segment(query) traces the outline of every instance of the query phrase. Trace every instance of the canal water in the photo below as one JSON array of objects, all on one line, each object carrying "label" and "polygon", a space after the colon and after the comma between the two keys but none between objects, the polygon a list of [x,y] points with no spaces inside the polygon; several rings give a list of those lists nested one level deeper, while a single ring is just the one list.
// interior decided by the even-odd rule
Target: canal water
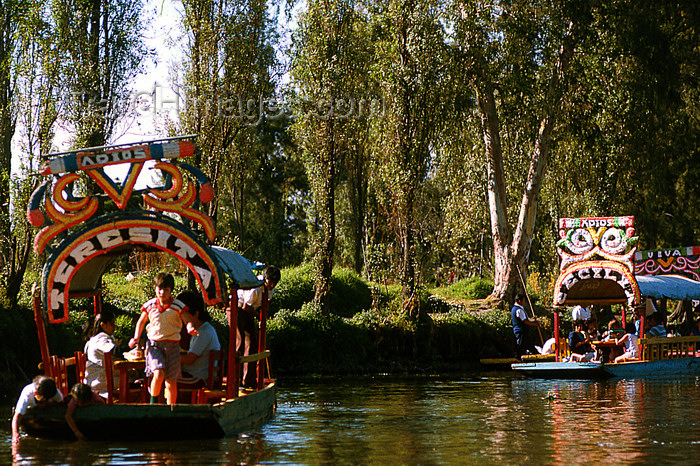
[{"label": "canal water", "polygon": [[490,372],[437,377],[379,377],[331,379],[279,380],[277,413],[268,422],[246,433],[223,439],[168,442],[59,442],[24,437],[15,452],[11,449],[10,408],[3,407],[0,429],[0,463],[33,464],[315,464],[504,464],[581,464],[594,462],[617,464],[696,464],[700,462],[700,378],[590,381],[539,380],[525,379],[508,372]]}]

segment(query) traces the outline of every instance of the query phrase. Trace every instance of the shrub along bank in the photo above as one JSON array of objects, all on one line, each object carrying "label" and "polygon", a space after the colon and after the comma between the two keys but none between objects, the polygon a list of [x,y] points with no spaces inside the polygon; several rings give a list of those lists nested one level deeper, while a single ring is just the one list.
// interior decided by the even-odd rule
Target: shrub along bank
[{"label": "shrub along bank", "polygon": [[[482,357],[509,357],[514,353],[509,311],[485,307],[482,300],[491,292],[492,284],[483,280],[469,279],[430,291],[421,291],[421,306],[429,311],[419,321],[411,320],[401,311],[400,287],[366,282],[351,270],[339,269],[333,275],[332,313],[324,314],[312,303],[314,290],[312,270],[307,266],[284,269],[271,304],[268,325],[268,346],[273,355],[270,362],[272,375],[357,374],[384,372],[436,372],[474,368]],[[38,371],[37,363],[40,359],[35,327],[27,289],[20,309],[0,312],[0,393],[16,394]],[[104,276],[104,307],[112,309],[118,319],[115,337],[122,342],[117,352],[128,349],[125,345],[134,330],[141,304],[153,295],[152,274],[141,275],[128,282],[119,273]],[[57,355],[68,356],[85,345],[83,335],[88,325],[93,303],[88,299],[74,301],[70,323],[46,326],[50,347]],[[227,345],[229,334],[224,310],[211,308],[210,312],[223,346]],[[175,295],[185,288],[185,277],[176,277]]]}]

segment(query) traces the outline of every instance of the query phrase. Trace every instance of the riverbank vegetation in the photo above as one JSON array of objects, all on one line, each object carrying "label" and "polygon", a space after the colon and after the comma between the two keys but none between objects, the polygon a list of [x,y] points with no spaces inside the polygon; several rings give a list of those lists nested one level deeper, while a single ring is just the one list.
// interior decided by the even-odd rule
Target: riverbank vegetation
[{"label": "riverbank vegetation", "polygon": [[[1,372],[21,377],[37,359],[28,300],[44,259],[31,251],[36,232],[23,216],[30,195],[42,182],[56,182],[40,172],[48,153],[127,142],[121,136],[140,125],[154,129],[143,140],[192,134],[198,149],[188,161],[211,180],[212,202],[198,207],[212,220],[216,234],[213,243],[286,270],[270,323],[270,342],[280,371],[350,371],[475,361],[486,348],[505,349],[505,315],[514,292],[526,286],[544,304],[557,271],[558,219],[565,217],[633,215],[641,250],[697,245],[700,221],[700,97],[700,2],[564,1],[405,0],[334,2],[167,0],[158,3],[157,13],[140,1],[49,2],[22,0],[0,3],[0,197],[0,309]],[[125,328],[152,285],[125,286],[107,276],[105,301],[123,312],[119,324]],[[137,89],[136,80],[150,63],[172,63],[172,80],[156,77],[157,86]],[[77,313],[71,324],[50,330],[61,345],[75,346],[81,318]],[[73,196],[91,196],[94,180],[81,171]],[[153,32],[159,20],[172,30],[172,39]]]},{"label": "riverbank vegetation", "polygon": [[[341,269],[333,273],[332,312],[324,313],[313,301],[313,274],[311,266],[284,269],[271,303],[268,325],[268,346],[273,353],[270,370],[273,375],[350,374],[365,374],[389,372],[408,373],[429,373],[475,368],[480,357],[512,356],[513,343],[509,312],[488,307],[483,299],[490,293],[493,284],[487,280],[469,279],[436,289],[422,289],[420,295],[421,305],[429,310],[423,320],[410,319],[402,309],[400,287],[367,282],[351,270]],[[30,303],[25,297],[16,311],[0,313],[0,328],[7,337],[0,341],[0,386],[8,388],[2,393],[11,393],[36,374],[40,355]],[[117,326],[115,337],[122,342],[121,350],[128,350],[123,344],[131,337],[142,303],[151,297],[153,273],[142,273],[127,281],[123,272],[104,275],[104,306],[115,311]],[[69,323],[47,326],[50,347],[59,355],[69,356],[84,345],[82,334],[92,309],[92,301],[76,299]],[[223,309],[211,308],[210,313],[222,344],[227,345],[229,332]],[[175,295],[186,287],[186,276],[177,275]]]}]

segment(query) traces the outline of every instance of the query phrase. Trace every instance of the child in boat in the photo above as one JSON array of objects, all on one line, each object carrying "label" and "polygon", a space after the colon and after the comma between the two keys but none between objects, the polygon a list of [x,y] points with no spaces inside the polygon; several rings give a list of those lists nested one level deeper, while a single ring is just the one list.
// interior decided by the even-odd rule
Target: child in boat
[{"label": "child in boat", "polygon": [[28,408],[38,406],[44,406],[50,403],[56,403],[62,401],[62,395],[58,389],[54,380],[44,375],[40,375],[34,378],[33,382],[24,387],[16,404],[12,421],[12,442],[15,446],[19,441],[20,437],[19,432],[19,426],[25,413]]},{"label": "child in boat", "polygon": [[[604,341],[615,341],[617,338],[622,336],[624,332],[620,323],[618,320],[613,318],[609,321],[607,330],[602,335]],[[599,359],[603,362],[608,362],[612,361],[623,353],[621,346],[615,346],[613,347],[605,347],[599,349],[600,353]]]},{"label": "child in boat", "polygon": [[584,334],[584,321],[580,320],[575,320],[575,330],[570,333],[569,336],[570,361],[588,361],[594,358],[595,353],[591,351],[590,339]]},{"label": "child in boat", "polygon": [[65,417],[66,421],[78,440],[85,440],[85,436],[78,428],[73,417],[73,415],[76,409],[95,404],[103,404],[104,400],[99,394],[94,392],[89,385],[82,383],[77,383],[72,387],[70,397],[67,408]]},{"label": "child in boat", "polygon": [[636,334],[636,330],[633,321],[627,324],[625,331],[625,335],[620,338],[615,339],[617,345],[625,345],[625,352],[614,359],[615,363],[634,361],[638,360],[638,338]]},{"label": "child in boat", "polygon": [[100,314],[96,315],[94,321],[93,325],[89,334],[90,338],[85,345],[84,352],[86,356],[85,382],[102,397],[107,398],[107,383],[104,365],[104,353],[113,352],[116,345],[113,335],[116,328],[115,319],[113,313],[108,310],[103,310]]},{"label": "child in boat", "polygon": [[164,273],[158,273],[154,280],[156,297],[146,302],[141,309],[142,313],[136,325],[134,337],[129,342],[129,347],[134,348],[137,344],[145,327],[148,339],[146,347],[146,375],[153,375],[150,386],[151,403],[156,403],[165,384],[165,397],[168,404],[175,404],[177,397],[177,379],[181,376],[180,355],[180,332],[183,321],[186,325],[187,331],[190,335],[198,335],[198,331],[194,326],[188,314],[186,305],[180,301],[172,297],[174,286],[174,279],[172,275]]}]

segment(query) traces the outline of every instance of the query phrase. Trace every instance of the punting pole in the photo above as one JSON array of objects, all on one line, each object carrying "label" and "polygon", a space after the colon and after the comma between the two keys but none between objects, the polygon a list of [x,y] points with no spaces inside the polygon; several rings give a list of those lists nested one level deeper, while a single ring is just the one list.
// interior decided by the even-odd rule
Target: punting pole
[{"label": "punting pole", "polygon": [[237,309],[238,307],[237,288],[233,288],[228,302],[229,312],[229,343],[228,366],[228,371],[226,388],[227,394],[227,399],[232,399],[238,397],[239,375],[237,359],[238,358],[237,349]]},{"label": "punting pole", "polygon": [[[268,299],[268,295],[267,284],[263,284],[263,290],[262,303],[260,311],[260,327],[259,331],[260,333],[258,341],[258,353],[264,352],[266,348],[266,324],[269,304]],[[257,389],[260,390],[263,388],[264,376],[264,366],[261,361],[256,361],[257,369]]]},{"label": "punting pole", "polygon": [[47,339],[41,307],[41,299],[36,290],[36,284],[35,282],[32,289],[33,303],[33,308],[35,321],[37,328],[37,332],[44,370],[47,375],[50,373],[50,358]]},{"label": "punting pole", "polygon": [[[516,269],[520,278],[521,282],[523,286],[524,292],[528,300],[528,302],[530,306],[534,322],[535,321],[537,321],[531,301],[527,292],[527,287],[525,283],[519,267],[516,263],[515,265]],[[539,335],[541,340],[541,344],[544,345],[544,342],[540,326],[538,325],[537,327]]]}]

